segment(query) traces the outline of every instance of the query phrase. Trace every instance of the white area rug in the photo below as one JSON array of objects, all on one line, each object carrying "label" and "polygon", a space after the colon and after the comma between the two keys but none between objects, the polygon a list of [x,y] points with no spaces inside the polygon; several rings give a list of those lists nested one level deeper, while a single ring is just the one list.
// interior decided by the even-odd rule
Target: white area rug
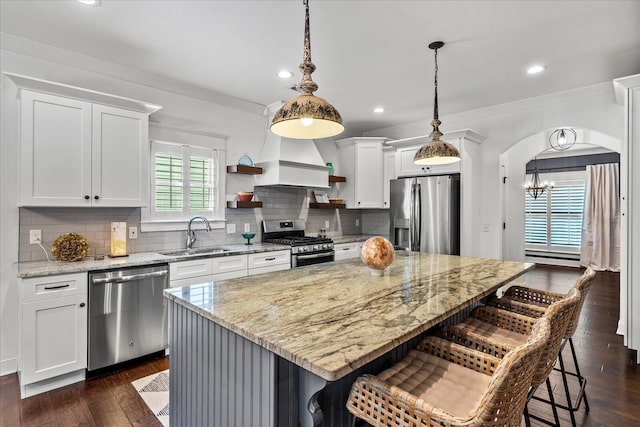
[{"label": "white area rug", "polygon": [[140,395],[144,401],[164,427],[169,427],[169,369],[159,373],[150,375],[132,382],[133,386]]}]

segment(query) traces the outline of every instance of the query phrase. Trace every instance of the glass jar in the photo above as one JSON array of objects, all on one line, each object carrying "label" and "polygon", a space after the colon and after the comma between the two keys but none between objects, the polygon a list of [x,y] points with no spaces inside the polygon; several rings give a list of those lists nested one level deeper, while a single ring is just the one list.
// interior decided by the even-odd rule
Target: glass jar
[{"label": "glass jar", "polygon": [[327,162],[326,165],[329,169],[328,170],[328,174],[330,175],[334,175],[334,168],[332,162]]}]

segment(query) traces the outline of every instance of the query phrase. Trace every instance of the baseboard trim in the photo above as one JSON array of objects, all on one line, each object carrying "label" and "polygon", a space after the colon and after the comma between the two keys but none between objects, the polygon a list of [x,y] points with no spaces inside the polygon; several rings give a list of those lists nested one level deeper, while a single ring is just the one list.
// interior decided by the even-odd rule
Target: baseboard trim
[{"label": "baseboard trim", "polygon": [[15,373],[17,372],[17,359],[15,358],[10,359],[1,360],[0,363],[0,376],[2,376]]}]

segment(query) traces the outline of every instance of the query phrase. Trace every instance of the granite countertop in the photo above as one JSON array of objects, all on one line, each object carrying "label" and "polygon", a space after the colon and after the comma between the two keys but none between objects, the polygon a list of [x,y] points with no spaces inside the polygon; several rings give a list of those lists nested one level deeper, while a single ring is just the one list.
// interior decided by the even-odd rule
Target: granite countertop
[{"label": "granite countertop", "polygon": [[[164,255],[158,252],[133,253],[126,257],[112,258],[106,257],[102,260],[94,260],[93,257],[88,257],[81,261],[74,262],[52,261],[36,261],[15,263],[17,276],[21,278],[45,276],[51,275],[106,270],[110,269],[158,264],[182,261],[201,258],[218,257],[284,250],[289,250],[290,246],[257,242],[250,245],[238,244],[221,245],[209,249],[225,249],[225,252],[210,254],[204,253],[184,255]],[[195,248],[200,251],[205,248]]]},{"label": "granite countertop", "polygon": [[329,381],[334,381],[373,360],[496,290],[501,286],[532,268],[535,264],[490,259],[398,251],[394,261],[382,277],[374,277],[360,260],[346,260],[260,275],[165,290],[165,297],[238,334],[307,370]]}]

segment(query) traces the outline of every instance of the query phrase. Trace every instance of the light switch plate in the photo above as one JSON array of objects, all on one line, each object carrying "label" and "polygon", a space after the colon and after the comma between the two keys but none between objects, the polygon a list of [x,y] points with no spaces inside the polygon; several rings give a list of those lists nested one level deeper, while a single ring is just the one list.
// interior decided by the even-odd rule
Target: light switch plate
[{"label": "light switch plate", "polygon": [[330,227],[330,221],[326,220],[328,221],[325,221],[325,229],[329,229]]},{"label": "light switch plate", "polygon": [[482,231],[485,232],[489,232],[489,223],[484,222],[483,224],[482,222]]},{"label": "light switch plate", "polygon": [[245,223],[244,226],[244,231],[245,233],[249,233],[251,231],[250,228],[250,223]]},{"label": "light switch plate", "polygon": [[359,223],[360,223],[359,219],[356,219],[355,222],[355,226],[358,227],[359,227]]},{"label": "light switch plate", "polygon": [[236,224],[227,224],[226,228],[227,234],[232,234],[236,232]]},{"label": "light switch plate", "polygon": [[129,227],[129,239],[137,239],[138,237],[138,232],[137,227]]}]

